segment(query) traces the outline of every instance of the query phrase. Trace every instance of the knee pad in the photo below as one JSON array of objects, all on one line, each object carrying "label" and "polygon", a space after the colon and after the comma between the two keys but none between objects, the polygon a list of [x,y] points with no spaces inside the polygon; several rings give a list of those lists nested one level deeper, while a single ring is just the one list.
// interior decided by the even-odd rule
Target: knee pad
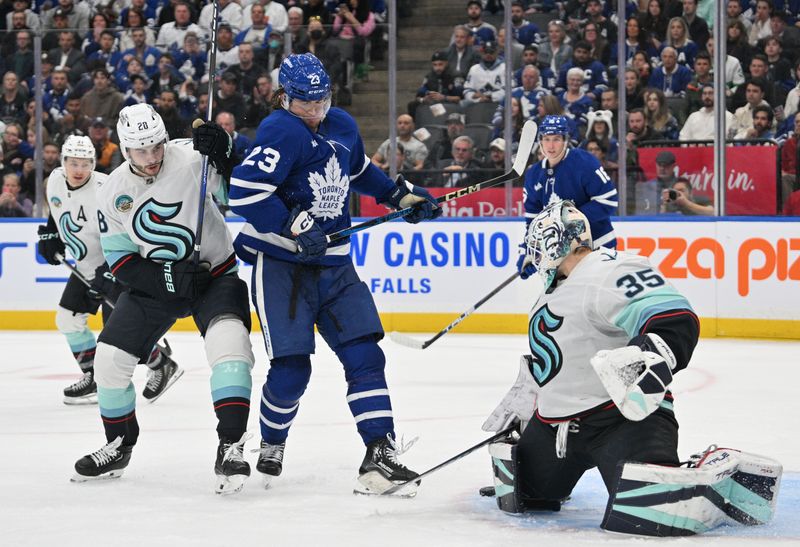
[{"label": "knee pad", "polygon": [[96,383],[104,388],[113,389],[124,389],[129,385],[139,358],[118,348],[102,342],[97,344],[94,366],[94,376]]},{"label": "knee pad", "polygon": [[67,334],[83,332],[87,327],[88,314],[73,312],[61,306],[58,306],[56,312],[56,316],[55,320],[57,328],[62,334]]},{"label": "knee pad", "polygon": [[214,367],[218,363],[235,361],[247,363],[251,371],[254,364],[254,357],[248,331],[240,318],[232,314],[222,314],[213,320],[206,331],[204,340],[207,359],[210,367]]},{"label": "knee pad", "polygon": [[294,355],[277,358],[271,361],[265,386],[273,400],[277,403],[287,405],[294,404],[303,394],[311,377],[311,364],[309,355]]},{"label": "knee pad", "polygon": [[375,340],[371,337],[364,337],[346,343],[336,347],[334,350],[345,368],[345,377],[348,384],[363,378],[375,375],[382,375],[385,367],[385,356],[382,350]]}]

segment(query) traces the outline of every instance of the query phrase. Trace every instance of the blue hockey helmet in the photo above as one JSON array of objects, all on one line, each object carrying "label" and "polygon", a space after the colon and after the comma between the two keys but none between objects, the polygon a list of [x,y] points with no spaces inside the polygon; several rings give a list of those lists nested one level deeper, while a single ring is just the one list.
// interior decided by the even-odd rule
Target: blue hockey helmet
[{"label": "blue hockey helmet", "polygon": [[331,91],[330,79],[319,59],[310,53],[293,54],[282,61],[279,72],[279,85],[285,91],[287,98],[305,101],[319,101],[330,97]]},{"label": "blue hockey helmet", "polygon": [[547,135],[564,135],[567,139],[569,131],[567,124],[567,119],[565,116],[555,115],[546,115],[539,127],[538,133],[540,137]]}]

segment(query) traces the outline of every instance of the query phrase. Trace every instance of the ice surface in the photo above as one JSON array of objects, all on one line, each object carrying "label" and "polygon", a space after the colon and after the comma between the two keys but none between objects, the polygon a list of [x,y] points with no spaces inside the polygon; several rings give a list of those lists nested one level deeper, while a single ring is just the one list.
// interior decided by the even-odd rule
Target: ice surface
[{"label": "ice surface", "polygon": [[[344,399],[346,389],[342,369],[332,352],[319,340],[312,379],[289,438],[283,475],[266,491],[254,475],[239,495],[223,498],[213,494],[213,464],[216,445],[215,422],[209,395],[209,373],[198,334],[176,333],[168,337],[186,374],[156,404],[148,405],[139,395],[137,412],[142,431],[130,465],[122,479],[85,484],[69,483],[75,460],[105,444],[97,407],[67,407],[61,403],[61,389],[79,376],[64,339],[59,333],[0,332],[0,385],[4,391],[0,401],[0,545],[120,545],[142,547],[166,545],[368,545],[378,547],[400,545],[508,546],[513,545],[639,545],[656,541],[607,535],[598,528],[607,496],[597,473],[586,474],[562,512],[513,517],[498,512],[493,499],[478,497],[478,488],[491,483],[490,461],[484,448],[424,480],[416,499],[389,499],[354,496],[351,491],[364,450]],[[723,527],[704,537],[674,540],[682,545],[800,544],[800,443],[797,432],[800,342],[702,339],[689,368],[677,375],[674,387],[676,413],[681,424],[680,455],[683,459],[713,443],[771,456],[784,463],[785,472],[775,521],[766,527]],[[525,337],[448,334],[423,352],[383,341],[398,433],[421,439],[401,460],[414,470],[424,471],[489,436],[479,426],[516,377],[519,354],[525,351]],[[260,339],[253,337],[258,362],[254,370],[254,403],[258,400],[267,362]],[[134,377],[138,394],[144,386],[145,367],[139,367]],[[258,438],[257,406],[250,416],[250,429]],[[254,467],[256,454],[247,453]]]}]

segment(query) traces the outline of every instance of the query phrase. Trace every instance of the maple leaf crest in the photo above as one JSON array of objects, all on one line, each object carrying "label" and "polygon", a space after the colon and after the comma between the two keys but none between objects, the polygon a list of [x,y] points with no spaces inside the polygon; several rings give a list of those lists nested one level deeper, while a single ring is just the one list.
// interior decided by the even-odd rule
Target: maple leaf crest
[{"label": "maple leaf crest", "polygon": [[324,171],[324,176],[316,171],[310,172],[308,176],[308,181],[313,193],[313,201],[309,212],[315,217],[322,219],[333,219],[341,215],[349,189],[349,179],[348,175],[343,175],[336,155],[332,155],[327,161]]}]

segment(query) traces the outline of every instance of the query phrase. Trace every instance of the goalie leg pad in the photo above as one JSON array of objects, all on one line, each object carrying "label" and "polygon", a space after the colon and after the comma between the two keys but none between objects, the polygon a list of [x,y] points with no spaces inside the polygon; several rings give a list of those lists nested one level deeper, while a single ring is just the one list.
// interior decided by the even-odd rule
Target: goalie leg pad
[{"label": "goalie leg pad", "polygon": [[511,442],[497,442],[489,445],[489,452],[492,458],[492,468],[494,479],[495,498],[499,509],[508,513],[524,513],[520,494],[518,470],[517,445]]},{"label": "goalie leg pad", "polygon": [[763,524],[769,522],[774,514],[782,469],[782,465],[772,459],[731,449],[715,449],[707,454],[696,468],[676,468],[628,462],[620,465],[618,481],[610,497],[601,527],[606,530],[620,533],[660,537],[696,535],[712,529],[729,519],[742,524]]}]

